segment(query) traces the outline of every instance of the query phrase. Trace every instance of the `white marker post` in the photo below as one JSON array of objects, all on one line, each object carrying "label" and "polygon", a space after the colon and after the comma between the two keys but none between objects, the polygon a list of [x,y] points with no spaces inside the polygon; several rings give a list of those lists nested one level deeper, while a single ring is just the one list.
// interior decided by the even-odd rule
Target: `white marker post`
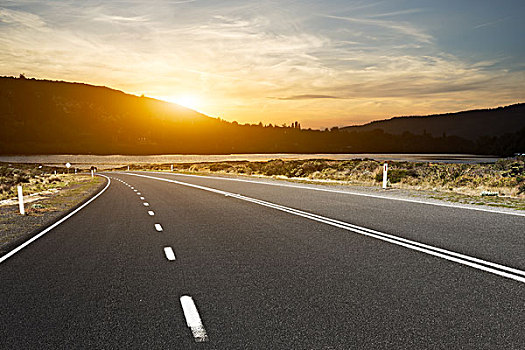
[{"label": "white marker post", "polygon": [[18,192],[19,210],[21,215],[25,215],[25,212],[23,198],[22,186],[20,185],[18,185],[17,188]]},{"label": "white marker post", "polygon": [[67,173],[69,174],[69,170],[71,166],[71,165],[68,161],[65,165],[67,169]]},{"label": "white marker post", "polygon": [[93,179],[94,175],[94,171],[95,170],[91,169],[91,176]]},{"label": "white marker post", "polygon": [[127,171],[131,170],[130,169],[129,164],[127,167]]},{"label": "white marker post", "polygon": [[173,168],[174,168],[172,163],[171,168],[171,172],[173,172]]},{"label": "white marker post", "polygon": [[388,163],[385,163],[383,167],[383,181],[382,188],[385,189],[387,188],[388,177],[387,172],[388,174]]}]

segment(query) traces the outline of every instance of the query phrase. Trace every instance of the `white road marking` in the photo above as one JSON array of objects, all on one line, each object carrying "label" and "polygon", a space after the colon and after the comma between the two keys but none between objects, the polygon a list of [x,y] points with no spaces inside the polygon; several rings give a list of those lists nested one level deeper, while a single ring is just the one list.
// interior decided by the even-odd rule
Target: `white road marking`
[{"label": "white road marking", "polygon": [[139,190],[134,189],[134,192],[137,192]]},{"label": "white road marking", "polygon": [[141,195],[141,193],[139,192],[137,192],[137,195]]},{"label": "white road marking", "polygon": [[154,216],[155,215],[153,211],[149,210],[151,211],[148,211],[148,213],[150,216]]},{"label": "white road marking", "polygon": [[145,202],[142,204],[147,207],[148,205],[149,207],[149,203]]},{"label": "white road marking", "polygon": [[[406,198],[399,198],[388,196],[340,190],[326,188],[314,187],[284,183],[265,182],[253,180],[233,178],[218,177],[201,175],[197,175],[174,173],[160,173],[175,176],[182,176],[200,178],[205,178],[217,180],[232,181],[258,184],[265,185],[287,187],[317,191],[343,194],[367,197],[388,200],[400,201],[413,203],[446,207],[479,211],[501,214],[520,216],[525,216],[525,213],[503,211],[499,211],[494,209],[482,208],[468,206],[464,206],[450,203],[443,203],[426,201]],[[128,174],[131,175],[139,175],[137,174]]]},{"label": "white road marking", "polygon": [[144,197],[140,197],[141,200],[144,200],[146,198]]},{"label": "white road marking", "polygon": [[163,230],[162,226],[160,224],[156,223],[155,225],[155,229],[159,232],[162,232]]},{"label": "white road marking", "polygon": [[176,260],[176,258],[173,249],[170,247],[164,247],[164,249],[165,255],[168,260],[172,261]]},{"label": "white road marking", "polygon": [[269,202],[224,191],[212,188],[179,181],[138,174],[128,174],[131,175],[158,180],[177,184],[207,191],[223,195],[227,194],[231,197],[250,202],[306,218],[374,238],[417,251],[441,258],[484,271],[525,283],[525,271],[498,264],[444,249],[425,244],[367,228],[307,212]]},{"label": "white road marking", "polygon": [[100,176],[107,178],[108,182],[104,188],[97,194],[90,199],[82,205],[58,221],[47,228],[22,244],[1,257],[0,259],[0,263],[4,262],[4,261],[44,235],[65,221],[85,207],[97,198],[103,193],[104,193],[111,183],[111,180],[107,176],[99,174],[95,175]]},{"label": "white road marking", "polygon": [[131,187],[131,189],[134,189],[134,187]]},{"label": "white road marking", "polygon": [[180,298],[180,302],[183,310],[187,325],[190,329],[196,342],[207,342],[208,338],[207,334],[202,322],[195,304],[193,300],[190,296],[185,295]]}]

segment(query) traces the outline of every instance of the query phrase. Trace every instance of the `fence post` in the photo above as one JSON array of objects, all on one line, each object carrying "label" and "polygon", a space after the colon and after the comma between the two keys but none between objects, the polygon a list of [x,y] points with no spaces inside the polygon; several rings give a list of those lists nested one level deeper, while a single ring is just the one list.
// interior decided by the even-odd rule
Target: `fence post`
[{"label": "fence post", "polygon": [[388,163],[385,162],[384,166],[383,167],[383,181],[382,188],[385,189],[387,188],[388,177],[387,172],[388,174]]},{"label": "fence post", "polygon": [[18,185],[17,188],[18,192],[19,210],[21,215],[25,215],[25,212],[23,198],[22,185]]}]

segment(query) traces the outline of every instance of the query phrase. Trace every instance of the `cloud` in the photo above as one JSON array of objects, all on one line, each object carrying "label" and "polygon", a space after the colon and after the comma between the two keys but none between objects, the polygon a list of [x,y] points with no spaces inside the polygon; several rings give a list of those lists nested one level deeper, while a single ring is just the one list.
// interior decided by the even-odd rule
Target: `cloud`
[{"label": "cloud", "polygon": [[98,21],[114,23],[129,23],[146,22],[148,19],[144,16],[139,16],[129,17],[110,15],[101,15],[93,20]]},{"label": "cloud", "polygon": [[413,9],[401,10],[384,13],[374,14],[367,17],[374,18],[391,17],[396,16],[405,15],[409,14],[420,13],[424,11],[423,9],[419,9],[415,8]]},{"label": "cloud", "polygon": [[303,95],[297,95],[286,97],[277,98],[273,98],[271,99],[284,100],[297,100],[316,99],[337,99],[341,98],[341,97],[329,95],[323,95],[309,94],[305,94]]},{"label": "cloud", "polygon": [[419,29],[407,22],[399,21],[399,22],[366,18],[349,17],[341,16],[327,15],[323,15],[324,17],[334,19],[345,21],[358,24],[373,26],[389,29],[418,40],[419,41],[425,43],[430,43],[433,38],[432,36]]},{"label": "cloud", "polygon": [[13,25],[22,25],[22,26],[34,29],[42,29],[45,27],[45,23],[42,18],[37,15],[31,13],[3,8],[0,8],[0,22]]}]

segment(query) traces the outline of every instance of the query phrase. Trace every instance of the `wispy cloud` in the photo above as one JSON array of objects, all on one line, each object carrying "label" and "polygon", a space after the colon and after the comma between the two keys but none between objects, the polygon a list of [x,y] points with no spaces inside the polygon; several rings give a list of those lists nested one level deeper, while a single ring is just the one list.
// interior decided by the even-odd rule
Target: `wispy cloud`
[{"label": "wispy cloud", "polygon": [[101,15],[98,17],[93,19],[96,21],[100,21],[114,23],[131,23],[144,22],[148,20],[147,17],[143,16],[126,17],[122,16],[108,15]]},{"label": "wispy cloud", "polygon": [[505,17],[497,20],[492,21],[480,24],[475,26],[474,29],[477,29],[485,27],[495,26],[495,25],[505,21],[511,17]]},{"label": "wispy cloud", "polygon": [[330,95],[324,95],[308,94],[305,94],[301,95],[297,95],[286,97],[272,97],[272,99],[283,100],[298,100],[317,99],[337,99],[341,98],[341,97]]},{"label": "wispy cloud", "polygon": [[423,31],[407,22],[399,21],[377,20],[379,19],[350,17],[330,15],[324,15],[324,17],[329,18],[346,21],[348,22],[365,25],[374,26],[383,28],[393,30],[404,35],[406,35],[425,43],[429,43],[433,39],[431,35],[427,34]]},{"label": "wispy cloud", "polygon": [[42,18],[37,15],[31,13],[20,11],[3,8],[0,8],[0,22],[7,24],[18,25],[34,29],[41,29],[45,27],[45,23]]}]

